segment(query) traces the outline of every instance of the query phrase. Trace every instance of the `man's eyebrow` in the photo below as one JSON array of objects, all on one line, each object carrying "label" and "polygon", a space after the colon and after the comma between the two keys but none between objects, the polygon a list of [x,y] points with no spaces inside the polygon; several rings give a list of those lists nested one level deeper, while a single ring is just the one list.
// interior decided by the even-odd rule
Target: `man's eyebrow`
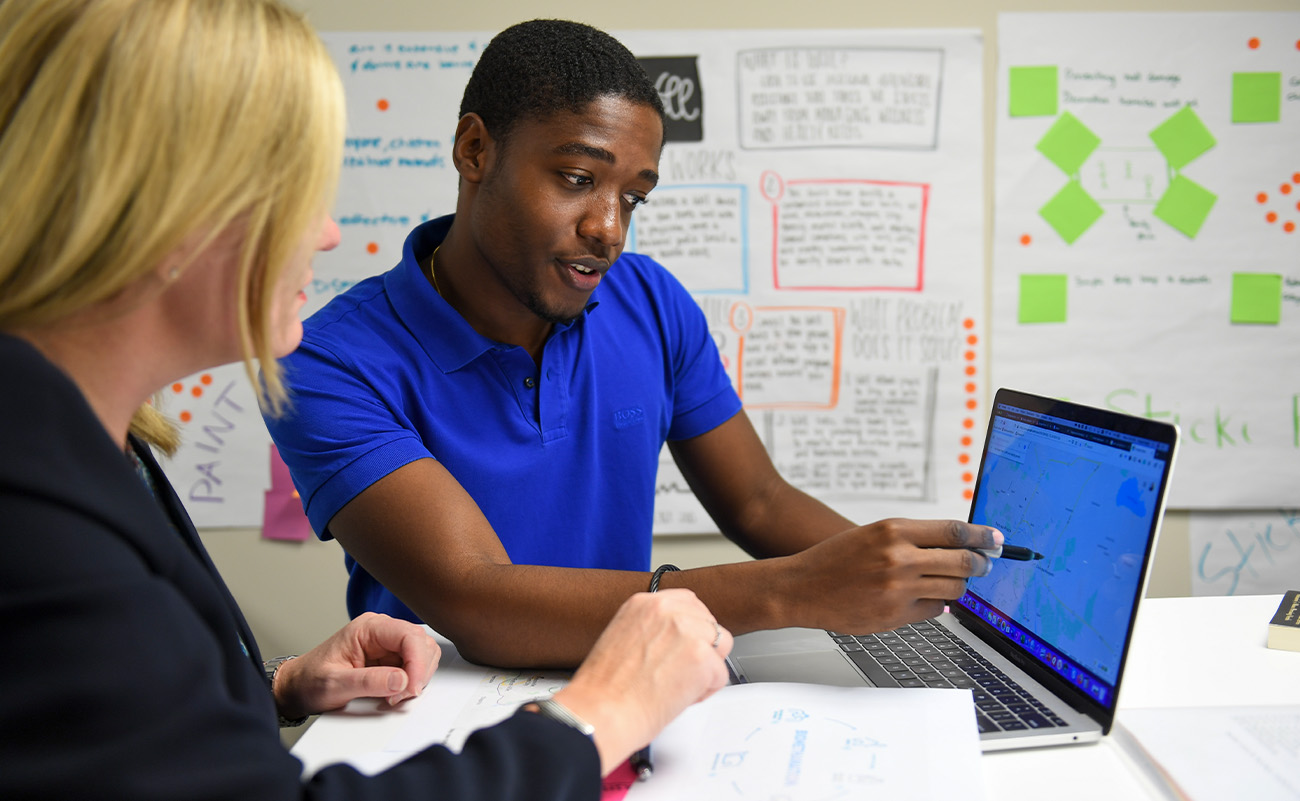
[{"label": "man's eyebrow", "polygon": [[616,156],[609,150],[580,142],[575,141],[562,144],[555,148],[555,153],[563,155],[574,155],[585,156],[611,164],[616,162]]},{"label": "man's eyebrow", "polygon": [[[586,156],[610,164],[616,164],[615,154],[606,149],[575,141],[559,145],[554,150],[556,154]],[[640,172],[640,177],[656,186],[660,175],[654,170],[647,169]]]}]

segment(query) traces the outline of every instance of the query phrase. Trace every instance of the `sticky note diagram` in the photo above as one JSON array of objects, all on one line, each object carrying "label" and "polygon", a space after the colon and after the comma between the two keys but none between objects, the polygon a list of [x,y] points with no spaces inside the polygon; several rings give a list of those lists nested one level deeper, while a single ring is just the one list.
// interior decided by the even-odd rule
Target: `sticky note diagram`
[{"label": "sticky note diagram", "polygon": [[[1147,134],[1164,163],[1170,182],[1155,203],[1153,213],[1156,218],[1190,238],[1195,238],[1208,217],[1217,199],[1215,193],[1183,174],[1183,170],[1216,145],[1216,139],[1190,104],[1173,113]],[[1105,214],[1102,204],[1080,182],[1080,172],[1084,165],[1102,145],[1102,138],[1069,110],[1062,111],[1036,144],[1036,150],[1063,173],[1066,179],[1065,185],[1039,209],[1039,215],[1068,244],[1073,244]],[[1056,66],[1018,66],[1009,69],[1009,113],[1012,117],[1058,116],[1057,89],[1059,82]],[[1266,103],[1256,98],[1256,93],[1266,94],[1255,82],[1248,82],[1250,97],[1241,101],[1242,115],[1263,119],[1270,113]]]}]

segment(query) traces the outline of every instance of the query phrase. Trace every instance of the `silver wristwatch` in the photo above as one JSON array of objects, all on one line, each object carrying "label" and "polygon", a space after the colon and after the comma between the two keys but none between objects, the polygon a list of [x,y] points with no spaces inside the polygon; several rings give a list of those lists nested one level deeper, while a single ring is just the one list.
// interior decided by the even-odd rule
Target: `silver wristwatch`
[{"label": "silver wristwatch", "polygon": [[561,703],[550,697],[533,702],[537,707],[537,714],[553,719],[570,727],[590,738],[594,735],[595,727],[575,714]]},{"label": "silver wristwatch", "polygon": [[[276,673],[284,663],[296,658],[299,655],[286,655],[274,657],[263,662],[263,667],[268,684],[273,690]],[[309,716],[291,719],[277,713],[279,728],[287,728],[301,726],[307,721]]]}]

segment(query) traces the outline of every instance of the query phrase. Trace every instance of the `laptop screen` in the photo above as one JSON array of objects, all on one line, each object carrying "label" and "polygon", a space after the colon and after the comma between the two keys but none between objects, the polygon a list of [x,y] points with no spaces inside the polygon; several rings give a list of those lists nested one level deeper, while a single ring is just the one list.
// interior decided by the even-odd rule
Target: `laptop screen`
[{"label": "laptop screen", "polygon": [[1001,633],[1018,655],[1041,664],[1090,701],[1113,711],[1137,602],[1154,545],[1176,444],[1175,426],[1001,389],[995,399],[971,510],[970,521],[994,526],[1004,533],[1007,544],[1029,548],[1043,556],[1027,561],[995,560],[990,576],[971,580],[958,605]]}]

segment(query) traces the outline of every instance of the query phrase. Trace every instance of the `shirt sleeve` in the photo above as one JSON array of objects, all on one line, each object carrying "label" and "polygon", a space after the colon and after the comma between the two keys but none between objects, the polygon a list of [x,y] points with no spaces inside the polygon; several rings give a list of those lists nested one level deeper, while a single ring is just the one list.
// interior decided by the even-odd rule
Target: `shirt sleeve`
[{"label": "shirt sleeve", "polygon": [[379,479],[414,461],[433,457],[410,421],[387,400],[385,387],[375,386],[375,377],[353,362],[341,349],[306,339],[298,350],[282,361],[291,402],[279,418],[265,416],[266,424],[279,453],[290,470],[311,525],[322,539],[330,539],[326,527],[335,514],[346,504]]},{"label": "shirt sleeve", "polygon": [[687,439],[707,432],[730,419],[742,409],[742,403],[726,371],[706,318],[696,301],[672,274],[660,267],[662,279],[655,300],[672,349],[673,391],[673,417],[667,436],[669,440]]},{"label": "shirt sleeve", "polygon": [[373,777],[366,777],[347,766],[330,766],[317,773],[308,784],[308,796],[317,799],[383,798],[392,800],[436,797],[450,801],[498,801],[598,801],[602,788],[598,753],[589,738],[563,724],[531,714],[517,714],[500,723],[471,735],[458,756],[440,745],[432,747]]}]

